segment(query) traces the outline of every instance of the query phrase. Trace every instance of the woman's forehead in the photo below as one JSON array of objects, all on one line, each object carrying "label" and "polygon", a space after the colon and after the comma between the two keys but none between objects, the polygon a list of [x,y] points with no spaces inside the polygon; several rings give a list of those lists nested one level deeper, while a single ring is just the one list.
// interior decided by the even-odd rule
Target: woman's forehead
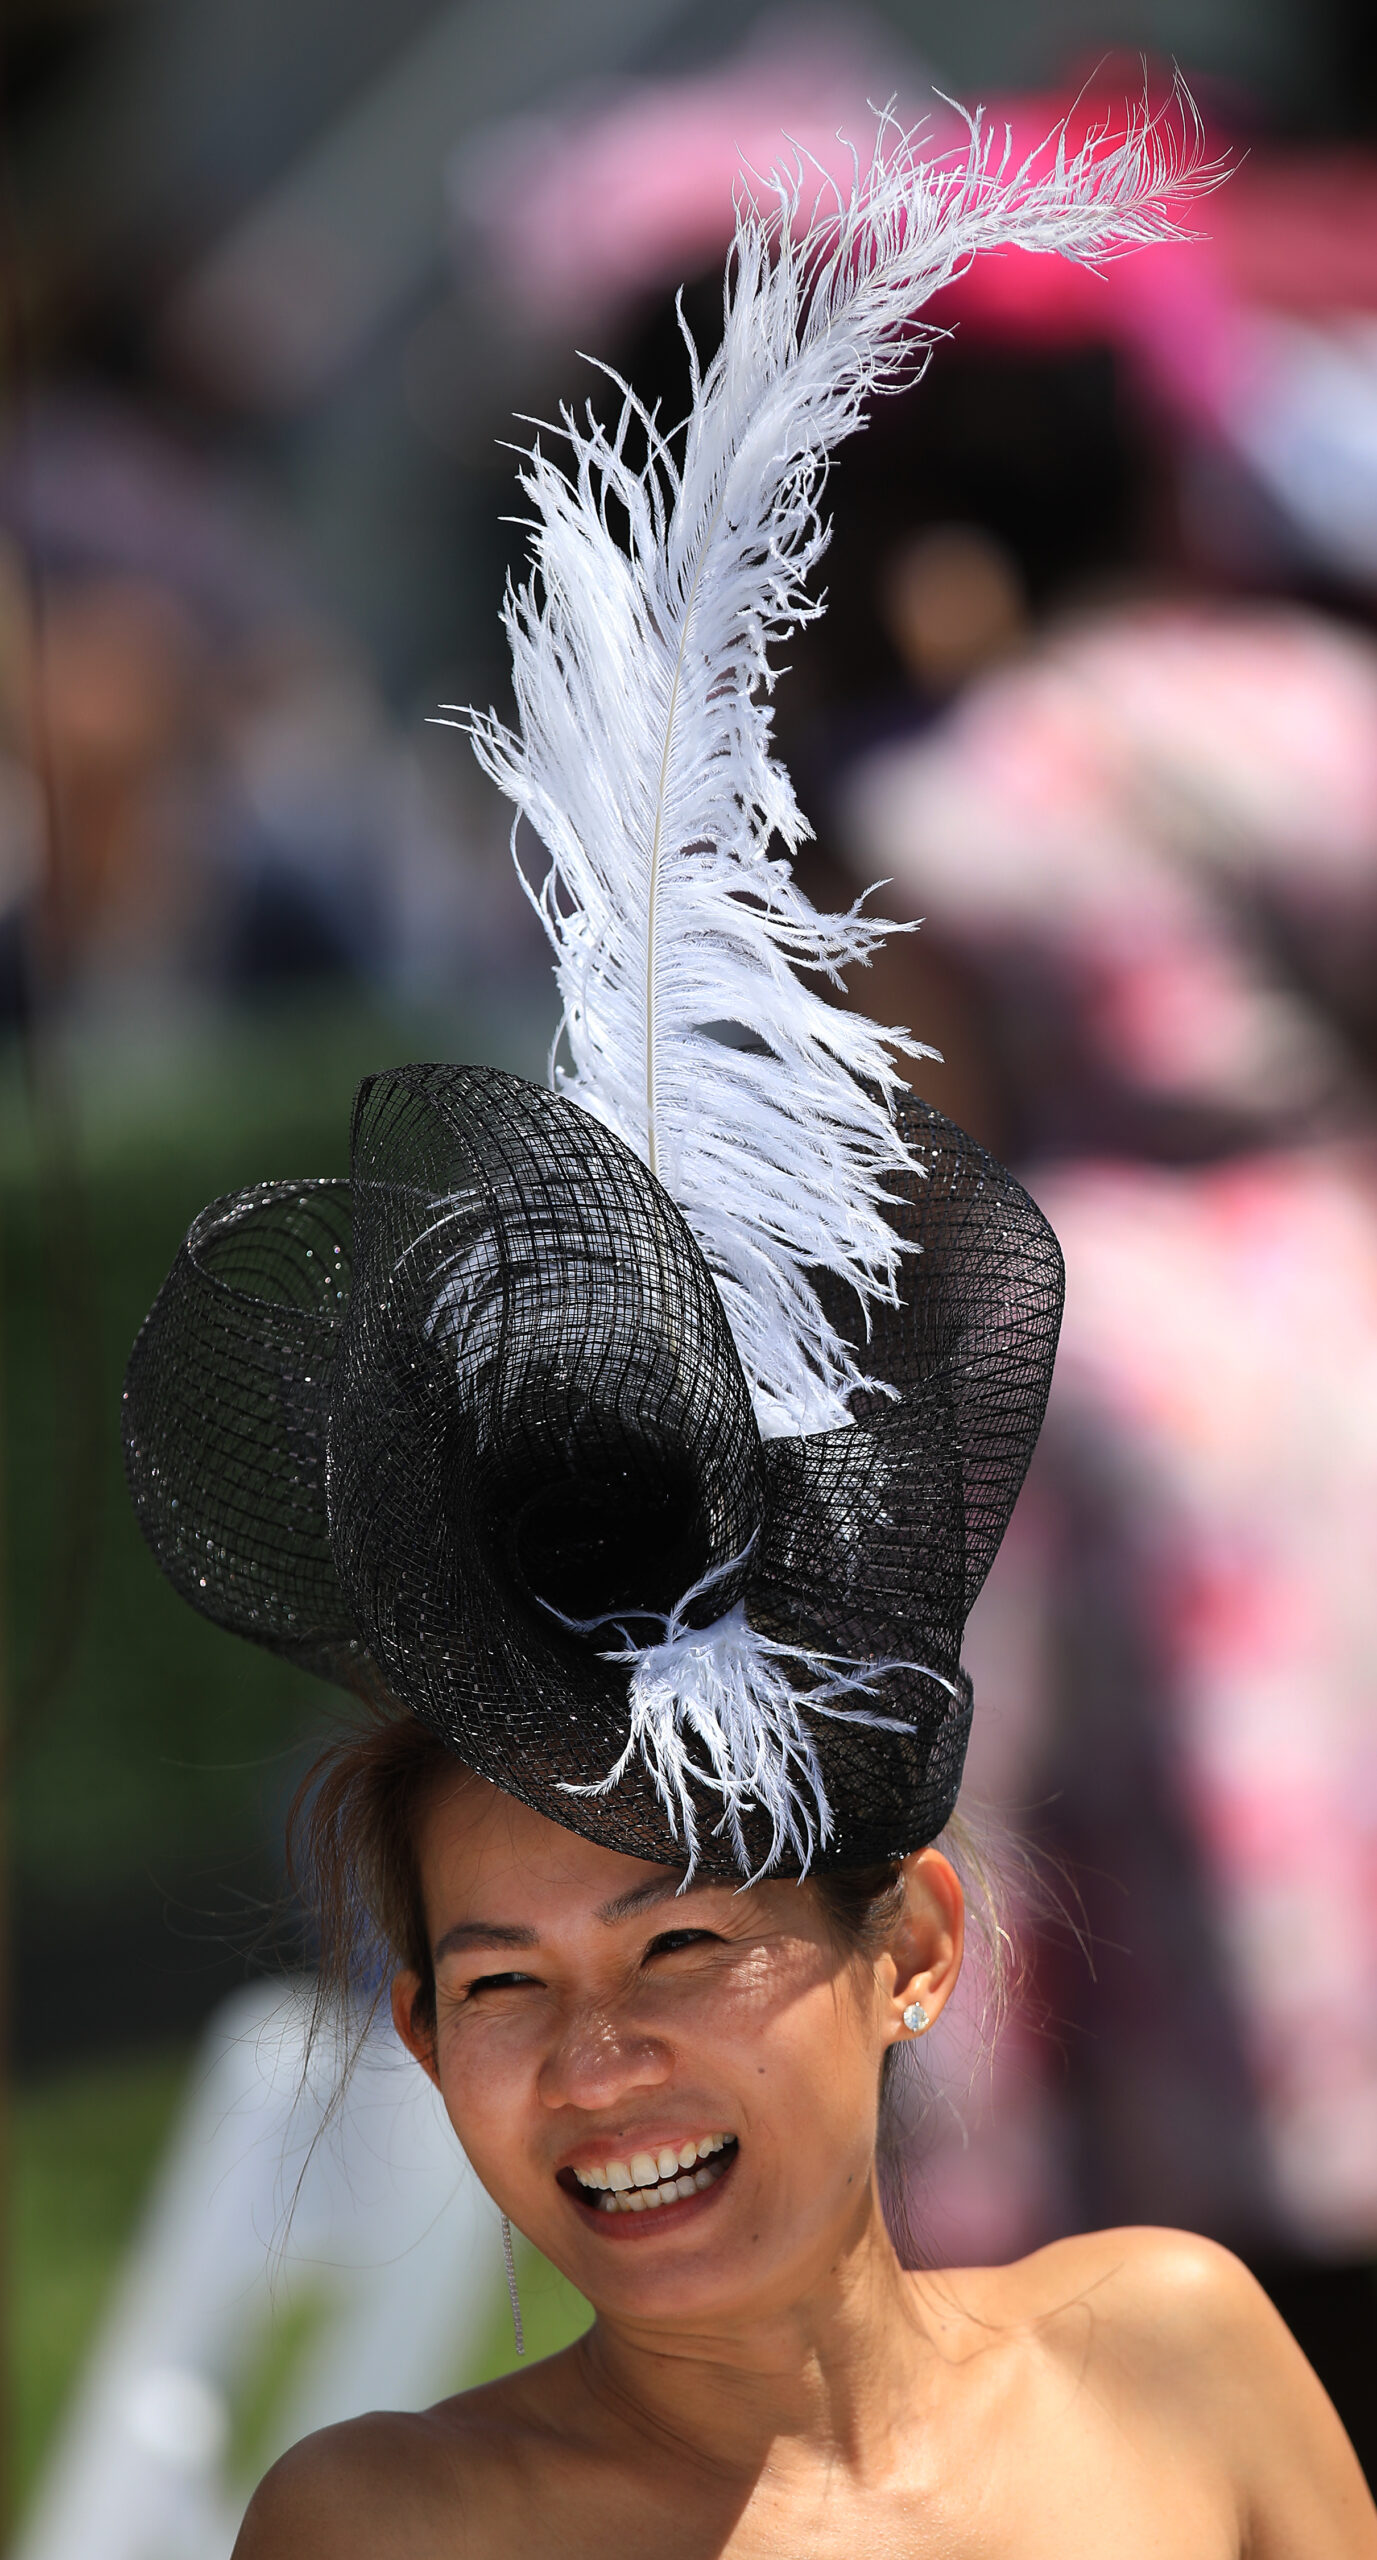
[{"label": "woman's forehead", "polygon": [[617,1852],[570,1831],[479,1778],[465,1778],[452,1787],[440,1787],[425,1810],[419,1843],[423,1884],[432,1921],[447,1925],[449,1915],[469,1917],[456,1906],[481,1906],[494,1917],[541,1908],[620,1914],[618,1906],[676,1897],[683,1871]]}]

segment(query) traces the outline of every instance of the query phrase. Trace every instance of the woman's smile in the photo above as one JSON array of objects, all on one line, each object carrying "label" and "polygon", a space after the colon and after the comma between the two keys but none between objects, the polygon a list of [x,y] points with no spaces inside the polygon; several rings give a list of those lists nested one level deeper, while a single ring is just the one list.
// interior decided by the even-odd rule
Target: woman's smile
[{"label": "woman's smile", "polygon": [[661,2230],[698,2218],[706,2202],[722,2186],[738,2155],[737,2137],[726,2132],[633,2149],[624,2157],[612,2157],[597,2165],[566,2168],[558,2172],[558,2183],[585,2219],[591,2217],[604,2236],[618,2238],[647,2229],[649,2216]]}]

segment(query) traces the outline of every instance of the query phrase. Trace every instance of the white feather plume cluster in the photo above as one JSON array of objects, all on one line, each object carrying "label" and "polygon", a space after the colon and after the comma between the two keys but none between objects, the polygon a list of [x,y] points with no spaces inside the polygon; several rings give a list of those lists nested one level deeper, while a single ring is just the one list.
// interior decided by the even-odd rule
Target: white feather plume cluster
[{"label": "white feather plume cluster", "polygon": [[642,1156],[677,1201],[713,1270],[766,1436],[840,1425],[861,1374],[821,1308],[811,1275],[820,1266],[851,1282],[865,1304],[894,1295],[898,1257],[885,1210],[887,1182],[905,1161],[891,1118],[895,1052],[920,1045],[828,1002],[820,986],[871,955],[889,928],[860,911],[820,914],[793,881],[791,861],[810,830],[771,746],[772,651],[823,606],[809,588],[828,535],[820,504],[830,454],[861,425],[869,396],[913,380],[937,333],[915,316],[980,251],[1008,246],[1094,262],[1174,235],[1180,203],[1215,181],[1189,99],[1180,91],[1165,114],[1131,116],[1123,137],[1068,146],[1064,133],[1020,161],[1005,130],[972,116],[964,152],[932,159],[886,115],[847,195],[824,183],[805,219],[805,168],[775,178],[770,213],[742,198],[727,273],[722,347],[702,369],[686,334],[692,404],[683,427],[668,435],[625,383],[614,425],[564,412],[560,464],[535,445],[520,477],[534,511],[531,580],[505,599],[520,724],[465,713],[481,763],[541,838],[549,865],[533,895],[554,950],[563,1006],[558,1083]]},{"label": "white feather plume cluster", "polygon": [[[604,1652],[604,1660],[630,1666],[628,1739],[621,1755],[600,1781],[564,1786],[571,1795],[603,1795],[616,1789],[635,1756],[643,1760],[665,1809],[672,1837],[683,1844],[687,1880],[696,1870],[700,1844],[694,1785],[721,1799],[723,1811],[715,1829],[728,1835],[742,1876],[753,1882],[788,1855],[803,1875],[833,1835],[833,1822],[810,1717],[819,1715],[899,1732],[907,1726],[867,1705],[888,1672],[921,1669],[951,1695],[953,1683],[927,1667],[884,1660],[857,1661],[769,1639],[751,1625],[740,1603],[704,1629],[691,1626],[686,1613],[716,1576],[710,1576],[681,1599],[657,1644]],[[763,1810],[771,1824],[771,1841],[752,1872],[745,1821]]]}]

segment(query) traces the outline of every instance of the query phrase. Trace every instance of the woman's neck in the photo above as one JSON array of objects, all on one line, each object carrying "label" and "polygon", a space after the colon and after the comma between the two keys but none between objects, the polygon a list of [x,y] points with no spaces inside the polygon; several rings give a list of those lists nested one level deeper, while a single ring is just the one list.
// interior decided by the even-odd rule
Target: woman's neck
[{"label": "woman's neck", "polygon": [[756,2476],[767,2457],[773,2465],[839,2460],[858,2476],[885,2467],[898,2425],[912,2426],[924,2379],[935,2368],[935,2341],[914,2285],[898,2263],[873,2188],[850,2229],[784,2297],[751,2302],[713,2321],[669,2330],[599,2317],[581,2348],[584,2377],[596,2401],[624,2424],[718,2471]]}]

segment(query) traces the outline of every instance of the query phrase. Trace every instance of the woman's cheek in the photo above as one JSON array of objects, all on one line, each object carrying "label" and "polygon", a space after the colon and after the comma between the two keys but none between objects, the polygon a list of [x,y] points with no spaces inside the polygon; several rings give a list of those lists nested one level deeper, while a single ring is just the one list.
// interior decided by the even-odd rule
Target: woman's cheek
[{"label": "woman's cheek", "polygon": [[441,2019],[438,2037],[438,2073],[441,2095],[455,2133],[477,2168],[490,2156],[512,2158],[538,2072],[538,2044],[530,2023],[459,2014],[447,2022]]},{"label": "woman's cheek", "polygon": [[831,1976],[819,1952],[806,1940],[783,1939],[741,1950],[721,1971],[706,1979],[703,1987],[716,2009],[756,2031],[762,2023],[787,2016],[799,2002],[809,1999]]},{"label": "woman's cheek", "polygon": [[799,2055],[810,2081],[815,2080],[823,2056],[852,2042],[855,2027],[847,2003],[839,2002],[834,1964],[809,1941],[788,1941],[751,1951],[725,1982],[712,1987],[710,2014],[716,2034],[725,2041],[744,2040],[762,2057],[769,2051],[780,2062]]},{"label": "woman's cheek", "polygon": [[844,2134],[876,2110],[881,2056],[873,2025],[857,2002],[831,1978],[819,1978],[777,2009],[762,2043],[762,2054],[786,2104],[795,2089],[801,2118],[828,2145],[829,2124]]}]

